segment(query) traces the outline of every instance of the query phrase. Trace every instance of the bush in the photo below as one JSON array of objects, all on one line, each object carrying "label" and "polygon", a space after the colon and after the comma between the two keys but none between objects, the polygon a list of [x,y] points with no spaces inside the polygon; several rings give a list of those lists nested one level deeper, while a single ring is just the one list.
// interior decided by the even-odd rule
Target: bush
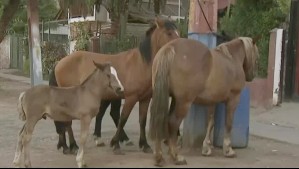
[{"label": "bush", "polygon": [[67,55],[67,53],[63,44],[56,43],[52,42],[46,42],[41,46],[42,60],[43,75],[47,77],[52,69],[53,71],[53,69],[57,62]]},{"label": "bush", "polygon": [[231,9],[230,17],[223,16],[220,20],[220,24],[221,26],[220,31],[224,31],[228,35],[232,37],[247,36],[254,37],[261,34],[262,38],[257,44],[260,53],[260,57],[258,61],[258,75],[261,77],[267,77],[268,57],[269,43],[270,35],[270,31],[275,28],[280,27],[281,23],[285,21],[288,15],[289,11],[290,1],[282,0],[238,0],[234,6]]}]

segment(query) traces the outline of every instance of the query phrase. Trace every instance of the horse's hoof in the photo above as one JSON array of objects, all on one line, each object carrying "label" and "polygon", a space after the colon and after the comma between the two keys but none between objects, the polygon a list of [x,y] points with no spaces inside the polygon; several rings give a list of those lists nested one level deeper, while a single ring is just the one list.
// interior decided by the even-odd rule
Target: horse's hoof
[{"label": "horse's hoof", "polygon": [[165,161],[163,157],[159,159],[157,159],[155,160],[155,164],[154,165],[158,167],[163,167],[165,165]]},{"label": "horse's hoof", "polygon": [[105,144],[101,137],[96,137],[94,138],[96,146],[99,147],[104,147],[105,145]]},{"label": "horse's hoof", "polygon": [[224,156],[228,158],[232,158],[236,157],[236,153],[231,149],[227,150],[229,151],[225,151]]},{"label": "horse's hoof", "polygon": [[187,162],[183,156],[178,156],[176,162],[175,160],[175,165],[186,165],[187,163]]},{"label": "horse's hoof", "polygon": [[152,151],[151,147],[147,146],[148,147],[144,147],[143,150],[144,153],[149,153],[147,154],[152,153],[153,153],[153,149]]},{"label": "horse's hoof", "polygon": [[25,162],[25,168],[32,168],[31,163],[27,163],[27,165]]},{"label": "horse's hoof", "polygon": [[75,155],[77,155],[78,151],[78,148],[74,148],[70,150],[70,154]]},{"label": "horse's hoof", "polygon": [[71,150],[68,148],[64,148],[63,150],[63,154],[66,155],[71,154]]},{"label": "horse's hoof", "polygon": [[202,151],[202,155],[205,156],[211,156],[212,152],[211,148],[207,147],[203,147]]},{"label": "horse's hoof", "polygon": [[87,168],[87,164],[83,163],[82,165],[82,163],[78,163],[78,168]]},{"label": "horse's hoof", "polygon": [[126,146],[133,146],[134,144],[131,140],[127,140],[123,142]]},{"label": "horse's hoof", "polygon": [[126,153],[124,153],[119,149],[121,148],[115,148],[113,151],[114,154],[117,155],[124,155]]}]

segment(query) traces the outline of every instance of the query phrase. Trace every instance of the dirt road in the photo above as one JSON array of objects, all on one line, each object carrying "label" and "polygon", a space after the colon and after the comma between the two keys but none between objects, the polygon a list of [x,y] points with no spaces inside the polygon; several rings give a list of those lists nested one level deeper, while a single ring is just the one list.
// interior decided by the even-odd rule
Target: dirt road
[{"label": "dirt road", "polygon": [[[279,142],[275,141],[251,136],[249,142],[249,147],[245,149],[236,149],[237,158],[229,159],[223,157],[221,149],[215,148],[212,157],[204,157],[200,155],[200,149],[192,152],[185,149],[182,151],[186,158],[188,163],[187,167],[299,167],[299,146]],[[92,135],[94,127],[94,119],[90,129],[90,136],[87,143],[87,147],[85,159],[89,167],[153,167],[153,154],[145,154],[139,150],[138,146],[139,132],[138,113],[135,107],[125,127],[125,129],[131,139],[134,141],[135,145],[130,147],[122,146],[123,151],[127,154],[118,156],[113,154],[111,149],[108,145],[111,138],[114,134],[116,130],[108,113],[104,116],[103,125],[103,136],[106,140],[107,145],[105,147],[96,147],[93,141]],[[0,163],[0,167],[13,167],[12,163],[16,145],[18,133],[22,126],[23,122],[18,119],[18,114],[16,110],[16,106],[19,93],[31,87],[27,84],[0,78]],[[61,150],[57,151],[56,146],[58,137],[55,131],[54,125],[52,120],[41,120],[37,125],[35,129],[31,144],[31,158],[33,167],[76,167],[75,155],[63,155]],[[78,140],[78,135],[80,130],[78,120],[73,123],[76,140]],[[181,166],[174,166],[169,159],[165,150],[166,167],[179,167]]]}]

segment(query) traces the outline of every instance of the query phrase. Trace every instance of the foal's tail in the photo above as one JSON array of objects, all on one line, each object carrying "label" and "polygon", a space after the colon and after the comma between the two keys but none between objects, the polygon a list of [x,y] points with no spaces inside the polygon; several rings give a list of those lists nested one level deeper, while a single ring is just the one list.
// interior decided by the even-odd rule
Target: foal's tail
[{"label": "foal's tail", "polygon": [[19,113],[19,119],[23,121],[27,120],[26,119],[26,115],[23,108],[22,101],[25,94],[25,92],[22,92],[19,97],[18,102],[17,108]]},{"label": "foal's tail", "polygon": [[151,106],[150,111],[151,111],[150,124],[150,138],[154,140],[160,140],[164,139],[168,137],[168,123],[169,101],[169,74],[170,66],[172,62],[175,55],[175,51],[174,51],[173,47],[166,46],[160,49],[155,58],[153,65],[152,73],[153,93]]}]

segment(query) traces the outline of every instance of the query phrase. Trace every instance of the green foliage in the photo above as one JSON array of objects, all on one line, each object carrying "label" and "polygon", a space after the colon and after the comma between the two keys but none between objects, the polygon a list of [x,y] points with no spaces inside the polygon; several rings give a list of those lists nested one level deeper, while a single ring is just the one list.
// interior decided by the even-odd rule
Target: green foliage
[{"label": "green foliage", "polygon": [[258,75],[264,78],[267,74],[268,57],[269,41],[270,36],[269,32],[273,29],[279,27],[281,23],[285,21],[287,16],[289,12],[290,0],[238,0],[235,5],[231,8],[231,12],[229,17],[224,16],[224,17],[220,19],[220,24],[221,26],[220,31],[223,31],[230,36],[233,37],[245,36],[254,37],[258,35],[262,35],[262,39],[258,42],[258,46],[260,53],[260,57],[258,63]]},{"label": "green foliage", "polygon": [[179,23],[179,20],[176,20],[176,23],[175,23],[177,26],[181,37],[183,38],[187,38],[188,36],[188,20],[186,19],[182,20],[181,19]]},{"label": "green foliage", "polygon": [[108,41],[105,45],[102,50],[103,50],[102,53],[111,54],[120,53],[118,52],[126,51],[133,48],[137,47],[137,40],[136,36],[130,35],[124,35],[126,36],[122,39],[118,39],[120,38],[115,37]]},{"label": "green foliage", "polygon": [[82,50],[86,51],[88,50],[89,40],[91,36],[90,35],[89,31],[86,31],[84,28],[84,22],[78,22],[77,24],[76,22],[74,26],[77,28],[78,32],[76,38],[75,37],[76,42],[75,47],[74,47],[76,51],[78,51]]},{"label": "green foliage", "polygon": [[[27,18],[27,0],[21,0],[21,4],[19,5],[18,10],[14,17],[14,18],[10,23],[8,30],[8,33],[11,34],[17,33],[18,34],[22,34],[26,36],[28,31],[27,32],[28,27]],[[51,1],[42,0],[44,1],[39,1],[38,7],[39,9],[39,20],[42,21],[46,21],[53,20],[56,15],[58,11],[55,1],[49,0]],[[4,5],[6,0],[0,3],[0,15],[2,15]]]},{"label": "green foliage", "polygon": [[58,43],[50,42],[45,42],[41,47],[42,59],[43,75],[47,76],[48,74],[49,76],[50,71],[53,70],[53,69],[57,62],[67,55],[67,53],[64,47],[64,45]]}]

